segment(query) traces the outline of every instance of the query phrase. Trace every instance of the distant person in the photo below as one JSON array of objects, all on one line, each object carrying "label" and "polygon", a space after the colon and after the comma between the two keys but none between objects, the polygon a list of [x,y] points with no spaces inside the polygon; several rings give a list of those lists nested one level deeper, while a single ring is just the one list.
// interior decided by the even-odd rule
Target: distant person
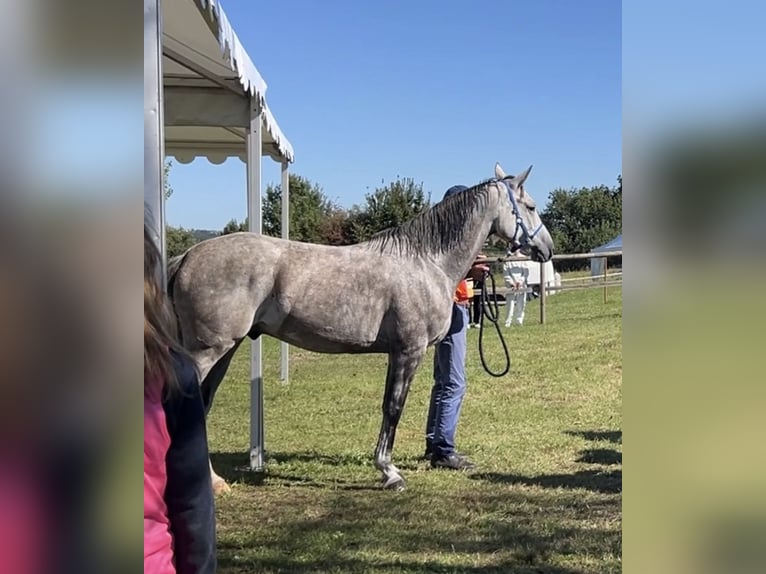
[{"label": "distant person", "polygon": [[144,530],[144,574],[213,574],[216,569],[215,511],[208,459],[205,416],[197,375],[191,361],[177,342],[174,316],[160,282],[161,257],[145,223],[144,228]]},{"label": "distant person", "polygon": [[[425,433],[426,442],[425,457],[430,460],[431,467],[455,470],[470,470],[475,466],[467,457],[457,452],[455,446],[455,433],[466,388],[466,336],[469,323],[469,308],[474,295],[467,279],[482,278],[489,269],[488,265],[478,264],[472,267],[466,278],[459,283],[454,296],[451,322],[447,335],[435,347],[434,360],[433,383]],[[444,198],[466,190],[465,186],[457,185],[447,190]]]},{"label": "distant person", "polygon": [[520,252],[513,253],[509,251],[507,254],[508,259],[503,266],[504,283],[509,290],[506,296],[506,315],[505,326],[509,327],[514,323],[518,325],[523,325],[524,315],[527,299],[527,293],[530,261],[519,260],[522,256]]}]

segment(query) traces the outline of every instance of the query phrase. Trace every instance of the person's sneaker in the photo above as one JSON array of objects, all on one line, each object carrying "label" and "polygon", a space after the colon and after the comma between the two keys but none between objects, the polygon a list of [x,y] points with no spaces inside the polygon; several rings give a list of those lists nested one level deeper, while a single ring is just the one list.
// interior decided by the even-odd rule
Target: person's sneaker
[{"label": "person's sneaker", "polygon": [[431,450],[428,449],[427,448],[421,458],[423,460],[431,461],[433,454]]},{"label": "person's sneaker", "polygon": [[475,465],[466,457],[456,453],[446,456],[432,456],[431,461],[431,468],[442,468],[454,470],[471,470],[475,468]]}]

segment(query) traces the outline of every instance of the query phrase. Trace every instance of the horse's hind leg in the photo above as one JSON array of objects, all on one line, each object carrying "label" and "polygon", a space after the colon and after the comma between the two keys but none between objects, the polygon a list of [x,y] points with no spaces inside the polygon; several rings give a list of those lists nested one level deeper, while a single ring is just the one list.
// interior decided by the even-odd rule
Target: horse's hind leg
[{"label": "horse's hind leg", "polygon": [[420,349],[413,352],[390,354],[384,399],[382,407],[383,413],[383,419],[380,433],[375,453],[375,465],[383,474],[382,482],[384,488],[399,490],[404,490],[406,483],[398,468],[391,463],[391,459],[397,426],[400,419],[414,374],[424,355],[425,349]]},{"label": "horse's hind leg", "polygon": [[[215,355],[221,357],[208,368],[201,383],[201,392],[205,409],[206,416],[209,414],[215,394],[227,371],[234,354],[242,341],[238,341],[221,356],[221,348],[207,350],[202,354],[207,355],[201,361],[204,367],[205,361],[210,362]],[[209,465],[213,490],[217,494],[229,491],[230,488],[226,481],[215,472],[212,466],[212,462],[209,460]]]},{"label": "horse's hind leg", "polygon": [[205,408],[206,417],[209,414],[215,394],[223,379],[227,371],[233,357],[239,346],[242,341],[238,341],[227,351],[218,359],[201,382],[201,391]]}]

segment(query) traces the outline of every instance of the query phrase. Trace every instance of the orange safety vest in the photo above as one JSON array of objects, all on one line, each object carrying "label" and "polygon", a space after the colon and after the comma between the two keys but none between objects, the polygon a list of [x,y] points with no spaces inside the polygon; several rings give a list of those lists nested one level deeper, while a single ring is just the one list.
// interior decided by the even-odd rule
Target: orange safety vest
[{"label": "orange safety vest", "polygon": [[469,279],[462,279],[458,285],[454,297],[454,301],[457,303],[464,303],[469,301],[473,299],[474,295],[473,285],[473,281]]}]

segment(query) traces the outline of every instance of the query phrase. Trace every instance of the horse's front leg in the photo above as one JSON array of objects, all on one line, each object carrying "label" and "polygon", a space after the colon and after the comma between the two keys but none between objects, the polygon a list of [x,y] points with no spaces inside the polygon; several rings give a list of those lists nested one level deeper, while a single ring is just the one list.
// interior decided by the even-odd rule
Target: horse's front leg
[{"label": "horse's front leg", "polygon": [[399,352],[390,354],[384,399],[382,405],[383,417],[381,429],[375,453],[375,466],[383,473],[382,482],[383,488],[397,490],[405,490],[406,484],[398,468],[391,463],[391,459],[397,426],[402,413],[410,386],[416,370],[423,358],[426,349],[419,349],[413,352]]}]

